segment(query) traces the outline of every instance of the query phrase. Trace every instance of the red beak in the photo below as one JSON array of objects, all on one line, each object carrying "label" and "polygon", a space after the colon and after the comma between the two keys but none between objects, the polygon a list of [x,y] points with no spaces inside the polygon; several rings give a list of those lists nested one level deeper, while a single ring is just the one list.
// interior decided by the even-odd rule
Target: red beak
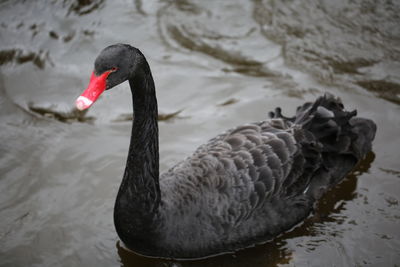
[{"label": "red beak", "polygon": [[104,91],[106,88],[106,80],[108,76],[111,72],[107,71],[102,74],[98,76],[96,76],[94,72],[92,73],[89,84],[87,88],[77,99],[75,103],[78,110],[84,110],[90,107],[99,97]]}]

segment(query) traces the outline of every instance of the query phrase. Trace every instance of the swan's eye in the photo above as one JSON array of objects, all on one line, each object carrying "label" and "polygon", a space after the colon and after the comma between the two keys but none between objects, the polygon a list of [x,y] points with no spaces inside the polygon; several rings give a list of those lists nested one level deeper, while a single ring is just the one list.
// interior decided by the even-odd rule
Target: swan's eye
[{"label": "swan's eye", "polygon": [[114,72],[118,70],[118,68],[116,67],[114,67],[110,69],[110,72]]}]

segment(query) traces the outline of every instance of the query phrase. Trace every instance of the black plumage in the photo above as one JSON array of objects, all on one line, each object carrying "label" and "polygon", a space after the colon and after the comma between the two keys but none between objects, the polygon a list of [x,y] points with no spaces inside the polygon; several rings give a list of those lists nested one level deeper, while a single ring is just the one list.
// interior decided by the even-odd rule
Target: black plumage
[{"label": "black plumage", "polygon": [[[108,70],[105,66],[119,69],[110,75],[109,89],[123,80],[129,80],[132,92],[135,116],[125,174],[115,203],[114,218],[117,232],[127,247],[139,253],[151,256],[173,258],[199,258],[236,250],[269,240],[298,223],[308,216],[314,204],[326,190],[341,181],[345,176],[371,149],[377,126],[370,120],[356,117],[356,112],[346,112],[340,100],[328,94],[318,98],[315,102],[306,103],[299,107],[294,117],[283,117],[280,107],[270,113],[271,119],[239,126],[217,136],[198,148],[192,155],[159,176],[158,165],[158,143],[157,104],[154,84],[149,67],[142,53],[132,46],[117,44],[109,47],[102,51],[96,61],[96,74]],[[120,62],[130,62],[126,66]]]}]

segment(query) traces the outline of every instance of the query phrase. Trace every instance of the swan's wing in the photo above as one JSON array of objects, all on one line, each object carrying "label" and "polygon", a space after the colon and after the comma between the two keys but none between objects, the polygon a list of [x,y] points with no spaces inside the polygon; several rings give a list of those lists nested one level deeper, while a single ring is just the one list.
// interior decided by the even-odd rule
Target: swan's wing
[{"label": "swan's wing", "polygon": [[[193,155],[170,170],[161,177],[160,181],[175,197],[166,197],[166,201],[172,201],[172,205],[183,214],[187,212],[193,213],[200,217],[209,215],[210,220],[219,220],[230,225],[237,225],[249,218],[254,211],[260,208],[278,195],[285,195],[294,184],[299,182],[298,178],[303,175],[305,162],[304,158],[299,151],[299,147],[295,138],[296,129],[288,126],[287,121],[280,119],[273,120],[239,126],[220,135],[198,148]],[[307,180],[301,182],[302,188],[306,186]],[[219,222],[214,225],[224,225]]]}]

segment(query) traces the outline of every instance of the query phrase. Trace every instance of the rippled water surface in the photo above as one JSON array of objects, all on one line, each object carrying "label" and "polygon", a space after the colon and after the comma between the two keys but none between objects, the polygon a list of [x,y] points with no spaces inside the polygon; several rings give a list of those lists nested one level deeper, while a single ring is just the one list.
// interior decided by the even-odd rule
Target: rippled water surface
[{"label": "rippled water surface", "polygon": [[[44,1],[1,0],[0,8],[0,266],[400,266],[400,164],[400,1],[344,0],[270,1],[265,0],[199,1],[124,1],[82,0]],[[131,127],[131,99],[127,83],[105,95],[85,114],[72,109],[74,100],[87,85],[94,59],[103,47],[118,42],[129,43],[141,49],[148,59],[156,82],[160,116],[160,165],[163,170],[187,156],[199,145],[220,132],[237,124],[265,119],[268,111],[280,105],[289,116],[304,101],[311,100],[327,91],[340,96],[348,109],[357,109],[360,115],[374,120],[379,127],[373,150],[348,177],[321,200],[316,212],[301,225],[266,244],[229,255],[198,261],[179,262],[146,258],[133,254],[120,246],[112,221],[113,205],[124,168]]]}]

